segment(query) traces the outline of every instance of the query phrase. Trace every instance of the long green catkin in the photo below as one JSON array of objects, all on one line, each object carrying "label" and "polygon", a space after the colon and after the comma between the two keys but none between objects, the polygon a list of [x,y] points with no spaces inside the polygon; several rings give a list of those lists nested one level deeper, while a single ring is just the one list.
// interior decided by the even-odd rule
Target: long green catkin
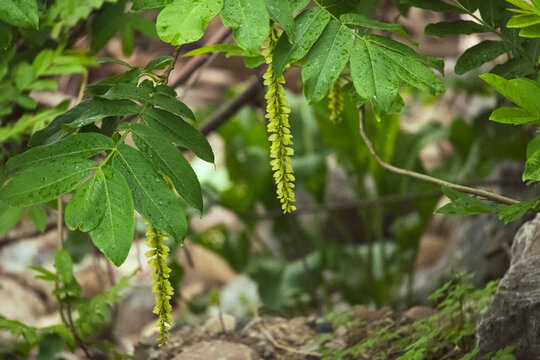
[{"label": "long green catkin", "polygon": [[271,165],[274,172],[274,179],[277,187],[276,194],[281,203],[284,213],[289,213],[297,209],[293,204],[295,202],[294,185],[295,178],[292,169],[290,156],[294,155],[294,149],[289,145],[293,145],[289,122],[290,104],[285,97],[285,92],[282,84],[286,81],[283,76],[277,77],[273,69],[272,60],[273,50],[277,42],[278,36],[276,30],[272,28],[267,39],[263,45],[263,55],[268,66],[267,70],[263,77],[267,90],[265,97],[267,103],[266,110],[266,117],[269,121],[267,127],[269,133]]},{"label": "long green catkin", "polygon": [[151,249],[144,254],[149,259],[147,263],[151,266],[152,290],[155,294],[155,306],[152,312],[159,316],[156,325],[160,330],[160,336],[158,339],[160,346],[166,345],[169,338],[169,328],[172,322],[172,308],[170,302],[171,297],[174,293],[173,289],[170,283],[169,278],[171,270],[168,266],[166,260],[170,250],[165,244],[166,238],[162,232],[156,229],[146,222],[147,226],[146,237],[146,245]]}]

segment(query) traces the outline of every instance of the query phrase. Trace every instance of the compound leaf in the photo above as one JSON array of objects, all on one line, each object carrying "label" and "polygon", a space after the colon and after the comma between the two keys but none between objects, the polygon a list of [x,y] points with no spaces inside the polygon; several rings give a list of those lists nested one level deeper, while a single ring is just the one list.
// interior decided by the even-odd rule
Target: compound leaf
[{"label": "compound leaf", "polygon": [[53,200],[64,194],[68,193],[72,190],[97,167],[96,163],[90,160],[82,159],[69,159],[45,164],[28,169],[21,172],[4,186],[0,191],[0,200],[12,206],[26,206],[38,204]]},{"label": "compound leaf", "polygon": [[305,64],[302,70],[302,76],[305,96],[309,103],[316,103],[325,97],[334,82],[338,77],[345,66],[349,58],[349,51],[353,44],[353,40],[351,32],[348,28],[337,21],[331,21],[325,29],[320,37],[310,51]]},{"label": "compound leaf", "polygon": [[85,233],[96,228],[101,221],[105,212],[105,183],[102,170],[98,170],[94,176],[81,185],[66,207],[65,212],[65,221],[68,228],[73,231],[79,229]]},{"label": "compound leaf", "polygon": [[164,136],[180,146],[185,147],[207,162],[214,163],[214,155],[210,146],[206,138],[199,131],[179,117],[169,112],[159,109],[149,108],[144,111],[144,121],[152,128],[158,131]]},{"label": "compound leaf", "polygon": [[135,209],[156,228],[169,234],[174,237],[177,243],[181,243],[187,231],[187,221],[180,200],[167,185],[160,174],[156,171],[150,162],[137,150],[125,144],[120,144],[116,155],[113,161],[113,165],[126,179],[132,194]]},{"label": "compound leaf", "polygon": [[192,206],[196,208],[202,213],[203,207],[203,203],[200,185],[197,176],[190,165],[181,152],[174,145],[163,138],[159,133],[144,125],[138,124],[132,125],[133,140],[137,147],[150,158],[152,162],[159,172],[169,177],[180,195]]},{"label": "compound leaf", "polygon": [[98,170],[96,175],[103,184],[103,202],[99,205],[104,208],[104,213],[101,220],[97,226],[89,232],[93,242],[99,250],[117,266],[120,266],[125,260],[130,250],[134,234],[135,225],[134,216],[134,204],[128,183],[122,174],[111,166],[104,166]]}]

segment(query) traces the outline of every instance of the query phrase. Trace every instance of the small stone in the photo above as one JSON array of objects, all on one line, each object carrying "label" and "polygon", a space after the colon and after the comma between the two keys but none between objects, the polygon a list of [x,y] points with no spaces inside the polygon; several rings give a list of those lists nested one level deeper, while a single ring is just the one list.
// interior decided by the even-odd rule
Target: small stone
[{"label": "small stone", "polygon": [[401,315],[406,322],[416,322],[430,317],[436,314],[437,312],[438,311],[430,307],[422,306],[414,306]]},{"label": "small stone", "polygon": [[255,352],[246,345],[219,340],[215,340],[211,341],[206,341],[187,347],[179,354],[171,360],[254,360],[259,360],[260,358]]},{"label": "small stone", "polygon": [[202,331],[210,335],[215,335],[223,332],[227,332],[234,331],[236,327],[237,322],[235,317],[229,314],[222,314],[221,317],[218,315],[212,317],[207,320],[203,326]]}]

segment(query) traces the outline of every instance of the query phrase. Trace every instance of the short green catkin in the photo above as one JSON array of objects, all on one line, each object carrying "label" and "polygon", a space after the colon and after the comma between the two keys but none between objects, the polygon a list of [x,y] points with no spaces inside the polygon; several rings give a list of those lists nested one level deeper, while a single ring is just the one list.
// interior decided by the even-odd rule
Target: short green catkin
[{"label": "short green catkin", "polygon": [[330,111],[330,115],[329,117],[330,121],[336,124],[340,123],[342,119],[343,104],[342,83],[340,77],[334,81],[334,82],[328,94],[329,104],[328,102],[328,107]]},{"label": "short green catkin", "polygon": [[149,259],[147,263],[151,266],[152,290],[155,294],[155,306],[153,312],[159,317],[156,326],[160,328],[160,336],[158,340],[161,347],[167,344],[169,337],[169,330],[172,320],[170,300],[174,292],[169,280],[169,275],[171,271],[166,262],[170,249],[164,244],[167,239],[162,232],[156,229],[146,222],[147,227],[146,236],[146,245],[151,249],[144,254]]},{"label": "short green catkin", "polygon": [[263,45],[263,55],[268,66],[267,70],[263,77],[267,90],[265,97],[267,104],[266,110],[267,112],[266,117],[269,121],[267,127],[269,133],[271,165],[274,172],[274,178],[277,188],[277,196],[281,203],[284,213],[289,213],[297,209],[291,204],[295,202],[294,185],[294,176],[290,156],[294,154],[293,148],[289,146],[293,144],[289,121],[290,104],[285,97],[285,92],[282,85],[285,81],[283,76],[277,77],[273,70],[272,59],[273,50],[276,44],[278,37],[276,30],[272,28],[267,39]]}]

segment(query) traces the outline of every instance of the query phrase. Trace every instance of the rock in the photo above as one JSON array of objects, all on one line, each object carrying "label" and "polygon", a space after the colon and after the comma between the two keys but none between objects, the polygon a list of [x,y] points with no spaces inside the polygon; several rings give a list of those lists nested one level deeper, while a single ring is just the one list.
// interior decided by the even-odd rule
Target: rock
[{"label": "rock", "polygon": [[437,312],[438,311],[430,307],[422,306],[414,306],[402,314],[402,317],[405,322],[409,322],[410,323],[422,320],[430,317],[436,314]]},{"label": "rock", "polygon": [[261,358],[251,349],[246,345],[219,340],[214,340],[210,341],[206,341],[187,347],[179,354],[172,359],[175,360],[210,360],[208,359],[217,360],[257,360]]},{"label": "rock", "polygon": [[501,281],[492,303],[480,320],[477,327],[477,346],[485,353],[493,353],[510,345],[515,346],[514,353],[519,360],[537,360],[540,356],[540,344],[538,340],[540,336],[540,305],[540,213],[531,221],[524,224],[516,235],[511,250],[511,264],[509,270]]},{"label": "rock", "polygon": [[220,294],[220,305],[222,310],[226,313],[232,314],[239,319],[245,318],[250,313],[259,305],[260,301],[258,290],[258,286],[256,282],[245,275],[241,275],[228,283],[223,289]]},{"label": "rock", "polygon": [[220,334],[218,333],[225,332],[234,331],[236,327],[237,322],[235,317],[229,314],[222,314],[221,316],[217,315],[212,317],[207,320],[203,326],[203,331],[208,334],[213,335]]},{"label": "rock", "polygon": [[34,326],[37,324],[39,317],[45,314],[47,310],[47,299],[39,297],[42,296],[29,286],[26,286],[16,279],[6,276],[0,276],[0,315],[12,320],[18,320],[30,326]]}]

